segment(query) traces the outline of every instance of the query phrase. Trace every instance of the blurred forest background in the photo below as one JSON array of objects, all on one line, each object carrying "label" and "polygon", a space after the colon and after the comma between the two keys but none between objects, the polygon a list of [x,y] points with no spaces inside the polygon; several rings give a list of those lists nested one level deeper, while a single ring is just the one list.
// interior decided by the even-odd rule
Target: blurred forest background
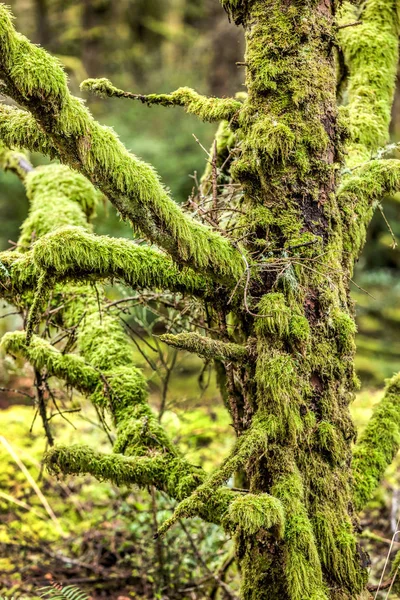
[{"label": "blurred forest background", "polygon": [[[153,490],[128,492],[87,478],[56,482],[41,470],[40,459],[46,445],[39,418],[34,422],[36,389],[33,374],[26,366],[4,356],[0,360],[0,472],[0,596],[31,598],[39,587],[55,581],[77,584],[94,598],[160,598],[169,599],[236,598],[239,580],[233,563],[231,543],[218,528],[193,521],[181,523],[162,540],[153,541],[154,531],[171,509],[171,502]],[[87,77],[108,77],[118,86],[136,93],[168,92],[186,84],[205,94],[229,96],[243,90],[244,68],[236,64],[244,56],[242,31],[230,24],[218,0],[8,0],[20,31],[58,57],[66,68],[73,92],[80,96],[79,83]],[[137,352],[137,362],[147,370],[153,406],[175,432],[176,441],[195,461],[212,470],[214,457],[224,455],[234,436],[216,388],[211,366],[150,340],[151,331],[161,331],[170,315],[149,313],[140,302],[128,302],[131,293],[116,286],[109,291],[110,302],[120,302],[120,310]],[[381,393],[385,380],[400,368],[400,249],[393,247],[393,235],[400,240],[400,202],[395,197],[384,202],[384,215],[377,211],[352,285],[357,314],[357,367],[362,386],[352,410],[361,429]],[[98,100],[86,98],[92,111],[102,123],[113,126],[128,148],[154,165],[178,202],[185,203],[206,163],[204,148],[210,147],[215,129],[174,108],[152,107],[117,99]],[[54,416],[51,422],[57,442],[73,443],[77,440],[109,448],[109,434],[89,407],[47,380],[43,393],[53,402]],[[366,547],[373,540],[379,551],[371,556],[374,575],[379,575],[395,527],[400,499],[400,477],[394,464],[382,489],[364,518]],[[12,247],[28,208],[23,188],[14,175],[0,172],[0,250]],[[131,229],[119,220],[112,207],[105,204],[99,208],[95,223],[95,232],[130,237]],[[0,335],[21,325],[19,316],[8,306],[0,306]],[[393,109],[392,142],[400,140],[400,89]],[[30,156],[35,165],[45,162],[43,156]]]}]

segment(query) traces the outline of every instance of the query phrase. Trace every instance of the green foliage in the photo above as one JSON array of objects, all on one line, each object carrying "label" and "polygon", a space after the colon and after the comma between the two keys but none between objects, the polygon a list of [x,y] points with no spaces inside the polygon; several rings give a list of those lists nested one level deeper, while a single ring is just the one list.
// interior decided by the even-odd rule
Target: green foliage
[{"label": "green foliage", "polygon": [[89,600],[89,597],[76,586],[64,586],[53,584],[53,586],[44,587],[38,590],[39,594],[41,598],[51,598],[54,600]]}]

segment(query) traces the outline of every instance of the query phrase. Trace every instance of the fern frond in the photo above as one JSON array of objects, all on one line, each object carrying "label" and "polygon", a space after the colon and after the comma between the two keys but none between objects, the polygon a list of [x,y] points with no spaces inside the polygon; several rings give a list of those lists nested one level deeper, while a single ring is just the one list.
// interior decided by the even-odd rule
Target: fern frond
[{"label": "fern frond", "polygon": [[53,585],[44,587],[39,589],[38,591],[41,598],[49,598],[53,600],[89,600],[89,597],[81,590],[77,587],[72,585],[64,587],[55,583]]}]

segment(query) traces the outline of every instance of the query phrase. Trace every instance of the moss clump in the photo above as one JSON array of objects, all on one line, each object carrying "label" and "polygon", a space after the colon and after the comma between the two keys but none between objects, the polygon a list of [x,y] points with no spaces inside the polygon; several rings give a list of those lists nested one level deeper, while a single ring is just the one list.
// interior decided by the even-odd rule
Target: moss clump
[{"label": "moss clump", "polygon": [[227,521],[228,527],[234,526],[241,530],[244,535],[255,535],[262,529],[267,529],[276,528],[278,537],[282,537],[284,533],[285,523],[285,515],[283,507],[280,501],[273,497],[267,494],[262,494],[258,495],[252,494],[247,494],[238,498],[231,503],[227,517],[230,521]]},{"label": "moss clump", "polygon": [[298,386],[297,371],[295,363],[291,355],[287,353],[271,350],[264,353],[260,353],[258,357],[256,369],[256,379],[258,387],[258,399],[261,406],[280,406],[281,410],[286,411],[289,402],[293,402]]},{"label": "moss clump", "polygon": [[339,349],[342,354],[353,354],[355,350],[355,341],[354,339],[357,328],[354,320],[347,312],[341,311],[337,311],[333,316],[333,325],[335,332],[335,334]]},{"label": "moss clump", "polygon": [[286,302],[285,296],[281,293],[270,293],[265,295],[264,295],[258,305],[259,317],[256,323],[256,330],[259,335],[277,334],[280,336],[289,336],[289,326],[291,315],[291,311]]},{"label": "moss clump", "polygon": [[295,342],[306,343],[310,340],[311,332],[310,325],[306,317],[299,315],[294,315],[290,318],[289,325],[289,335],[291,339]]}]

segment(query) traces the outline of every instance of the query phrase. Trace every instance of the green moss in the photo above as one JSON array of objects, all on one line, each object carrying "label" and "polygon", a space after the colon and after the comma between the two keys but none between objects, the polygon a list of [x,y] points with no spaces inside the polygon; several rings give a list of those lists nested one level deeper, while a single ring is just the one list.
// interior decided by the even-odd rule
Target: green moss
[{"label": "green moss", "polygon": [[259,335],[277,334],[280,336],[288,336],[289,332],[289,325],[291,314],[290,308],[287,306],[285,298],[282,293],[271,293],[264,295],[258,305],[258,309],[260,317],[256,323],[256,330]]},{"label": "green moss", "polygon": [[[243,186],[232,204],[243,215],[234,222],[243,250],[222,235],[190,219],[175,205],[153,169],[125,150],[112,130],[99,126],[81,102],[69,94],[62,71],[39,48],[34,53],[36,67],[30,63],[30,45],[13,31],[6,9],[0,6],[0,73],[15,100],[34,115],[12,108],[0,108],[0,137],[17,146],[22,145],[51,154],[88,177],[142,234],[170,254],[174,263],[161,254],[124,241],[92,236],[88,231],[84,206],[78,202],[68,218],[76,228],[50,233],[37,221],[40,239],[27,257],[4,255],[4,264],[14,281],[35,281],[40,273],[65,277],[118,278],[133,286],[158,285],[180,291],[203,289],[204,275],[232,289],[244,282],[248,304],[244,309],[226,303],[228,327],[234,326],[230,345],[207,337],[182,334],[167,341],[196,351],[205,357],[240,358],[221,376],[240,437],[227,457],[210,477],[188,465],[148,407],[144,375],[135,366],[132,349],[116,319],[105,311],[102,295],[89,286],[65,286],[65,306],[59,317],[63,327],[76,327],[76,349],[98,378],[86,391],[97,408],[109,410],[118,433],[113,455],[105,457],[81,447],[52,454],[54,470],[97,473],[119,483],[149,484],[157,476],[161,488],[179,501],[173,516],[160,527],[163,533],[180,518],[202,515],[234,528],[237,553],[243,575],[242,594],[244,600],[315,600],[358,597],[365,583],[365,570],[361,567],[354,534],[350,461],[354,429],[347,408],[354,390],[353,348],[354,326],[348,294],[348,278],[365,238],[366,227],[383,194],[398,189],[397,162],[369,160],[386,136],[397,55],[397,29],[394,5],[370,0],[361,8],[363,25],[343,30],[346,57],[350,70],[348,117],[350,171],[344,173],[339,193],[335,191],[345,144],[344,119],[337,116],[335,67],[332,49],[337,31],[330,11],[308,2],[287,3],[280,0],[227,0],[222,2],[232,18],[245,24],[247,96],[239,102],[203,98],[184,88],[170,95],[145,97],[147,102],[180,104],[204,118],[232,118],[231,128],[223,121],[217,136],[217,164],[221,166],[237,143],[224,176]],[[353,455],[355,507],[364,505],[400,443],[397,409],[398,383],[394,380]],[[224,487],[238,469],[248,481],[250,493],[243,496]],[[40,356],[69,381],[69,366],[46,347]],[[255,360],[244,365],[242,352],[234,342],[248,343]],[[29,83],[19,81],[27,63],[34,72]],[[23,343],[18,351],[27,355],[35,349],[35,337],[30,347]],[[32,219],[25,247],[30,245],[36,219]],[[211,329],[217,324],[213,305],[209,312]],[[102,81],[103,92],[121,93]],[[282,540],[275,526],[286,523]],[[44,78],[44,97],[35,85]],[[378,81],[379,66],[383,67],[383,82]],[[248,307],[256,306],[259,314],[255,316]],[[389,42],[387,50],[378,29]],[[246,257],[253,257],[245,273]],[[383,425],[388,435],[379,437]]]},{"label": "green moss", "polygon": [[306,317],[299,315],[294,315],[290,318],[289,325],[289,335],[292,340],[296,342],[305,343],[309,341],[310,339],[311,332],[309,323]]},{"label": "green moss", "polygon": [[[244,266],[239,252],[226,238],[183,213],[181,209],[170,197],[154,169],[126,150],[112,130],[98,124],[80,100],[71,96],[67,87],[65,74],[57,62],[42,49],[32,45],[14,30],[8,11],[5,6],[0,6],[1,39],[0,73],[10,89],[10,94],[25,107],[33,111],[36,120],[32,120],[16,109],[2,109],[3,122],[8,119],[8,123],[0,127],[0,134],[9,146],[35,146],[36,150],[56,155],[64,162],[81,172],[109,197],[123,217],[130,220],[135,230],[139,231],[168,252],[180,263],[189,264],[200,270],[233,285],[243,271]],[[41,110],[44,101],[47,107]],[[41,128],[47,133],[44,137]]]},{"label": "green moss", "polygon": [[344,354],[353,354],[355,351],[355,342],[356,324],[354,320],[347,312],[337,311],[333,316],[333,324],[339,349]]},{"label": "green moss", "polygon": [[372,160],[354,170],[351,174],[345,177],[338,191],[338,199],[341,209],[345,226],[343,238],[343,248],[350,272],[352,272],[354,261],[359,255],[364,245],[366,237],[366,230],[376,208],[385,196],[395,194],[400,188],[400,165],[398,160],[391,160]]},{"label": "green moss", "polygon": [[5,147],[0,144],[0,166],[3,170],[7,171],[11,171],[15,173],[22,181],[25,180],[26,174],[32,170],[33,168],[25,154],[20,153],[12,151]]},{"label": "green moss", "polygon": [[322,599],[328,597],[322,578],[322,572],[313,530],[304,505],[304,490],[300,474],[297,469],[288,463],[286,473],[278,478],[272,489],[272,494],[282,502],[286,515],[285,539],[286,567],[285,571],[289,596],[292,600],[302,600],[306,598],[316,597]]},{"label": "green moss", "polygon": [[49,374],[64,380],[84,393],[94,392],[101,382],[99,375],[93,367],[89,365],[79,356],[63,354],[41,338],[33,336],[28,346],[25,332],[14,332],[3,335],[1,342],[1,346],[7,353],[24,356],[36,369],[41,370],[46,368]]},{"label": "green moss", "polygon": [[256,380],[258,388],[258,399],[260,406],[269,407],[275,413],[278,409],[287,414],[289,404],[296,402],[296,389],[298,389],[298,378],[296,366],[294,361],[290,354],[276,351],[271,349],[264,352],[260,352],[258,356],[256,370]]},{"label": "green moss", "polygon": [[160,336],[161,341],[173,347],[195,353],[202,357],[210,359],[229,360],[234,360],[244,362],[248,359],[248,351],[245,347],[238,344],[223,342],[194,333],[182,333],[177,335],[165,334]]}]

